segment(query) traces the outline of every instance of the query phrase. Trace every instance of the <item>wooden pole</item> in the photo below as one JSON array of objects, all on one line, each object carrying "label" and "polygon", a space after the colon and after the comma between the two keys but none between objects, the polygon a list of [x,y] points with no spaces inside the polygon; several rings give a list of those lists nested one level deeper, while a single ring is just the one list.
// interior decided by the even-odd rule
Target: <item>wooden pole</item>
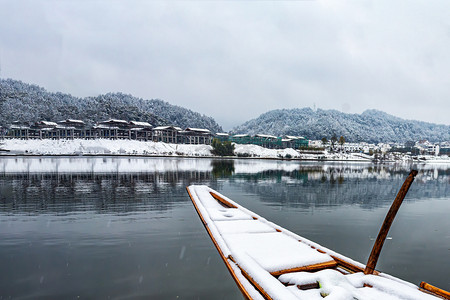
[{"label": "wooden pole", "polygon": [[389,231],[391,225],[399,209],[401,204],[409,189],[409,188],[418,172],[417,170],[412,170],[409,174],[399,191],[396,197],[387,214],[383,224],[373,247],[370,255],[365,269],[363,274],[372,274],[375,269],[379,256],[385,240]]},{"label": "wooden pole", "polygon": [[436,294],[446,299],[450,299],[450,293],[446,291],[436,287],[432,285],[422,281],[420,284],[420,286],[421,288]]}]

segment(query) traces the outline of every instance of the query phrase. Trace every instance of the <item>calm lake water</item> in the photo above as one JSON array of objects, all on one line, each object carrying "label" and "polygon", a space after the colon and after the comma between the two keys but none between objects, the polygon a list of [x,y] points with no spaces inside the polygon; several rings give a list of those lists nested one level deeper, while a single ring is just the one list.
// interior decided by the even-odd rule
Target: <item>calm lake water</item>
[{"label": "calm lake water", "polygon": [[450,171],[447,165],[382,165],[347,163],[315,163],[251,160],[182,159],[178,158],[72,157],[68,158],[0,158],[0,299],[73,298],[124,299],[242,299],[241,295],[200,221],[185,190],[188,184],[206,184],[260,215],[296,233],[361,262],[365,263],[389,207],[410,170],[417,167],[419,172],[393,224],[377,265],[377,269],[417,284],[422,280],[450,290]]}]

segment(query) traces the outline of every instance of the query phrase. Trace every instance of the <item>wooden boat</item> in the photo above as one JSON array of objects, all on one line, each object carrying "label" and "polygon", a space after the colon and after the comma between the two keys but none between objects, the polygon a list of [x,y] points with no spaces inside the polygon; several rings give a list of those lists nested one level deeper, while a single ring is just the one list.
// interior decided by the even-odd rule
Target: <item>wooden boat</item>
[{"label": "wooden boat", "polygon": [[219,253],[244,296],[248,299],[361,299],[450,299],[450,293],[425,283],[418,287],[410,283],[381,272],[374,271],[373,274],[364,274],[365,265],[350,259],[287,230],[246,209],[230,199],[206,186],[192,185],[187,190],[198,214]]}]

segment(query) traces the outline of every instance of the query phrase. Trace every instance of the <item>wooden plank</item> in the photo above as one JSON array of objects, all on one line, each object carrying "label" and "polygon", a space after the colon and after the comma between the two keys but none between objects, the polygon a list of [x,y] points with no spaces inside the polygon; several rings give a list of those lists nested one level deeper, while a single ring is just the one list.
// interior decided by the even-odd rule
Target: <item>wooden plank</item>
[{"label": "wooden plank", "polygon": [[270,274],[274,276],[278,276],[283,274],[296,272],[307,271],[315,271],[329,268],[333,268],[337,266],[337,262],[333,260],[334,261],[330,261],[322,263],[310,265],[299,267],[281,270],[279,271],[270,272]]},{"label": "wooden plank", "polygon": [[221,249],[212,234],[197,205],[195,201],[190,192],[189,188],[187,187],[187,191],[192,202],[202,222],[208,233],[208,234],[213,242],[214,245],[218,251],[220,256],[224,262],[228,270],[232,276],[234,280],[238,286],[239,289],[246,299],[251,300],[252,300],[251,296],[250,295],[240,281],[231,266],[228,260],[224,255]]},{"label": "wooden plank", "polygon": [[246,279],[257,289],[264,298],[268,300],[272,300],[272,298],[248,273],[244,270],[239,267],[241,271],[241,272]]},{"label": "wooden plank", "polygon": [[[356,273],[357,272],[364,272],[364,268],[360,267],[348,262],[333,255],[330,255],[334,260],[338,262],[338,264]],[[379,273],[378,271],[374,270],[373,274],[376,275],[380,274]]]},{"label": "wooden plank", "polygon": [[373,274],[380,254],[385,240],[389,231],[391,225],[411,185],[414,180],[415,176],[418,174],[418,170],[412,170],[409,174],[399,191],[387,214],[373,247],[370,255],[365,269],[363,274]]},{"label": "wooden plank", "polygon": [[304,284],[302,285],[297,285],[297,288],[301,290],[317,289],[320,288],[319,282],[315,282],[315,283]]},{"label": "wooden plank", "polygon": [[422,281],[420,284],[420,287],[425,290],[429,291],[446,299],[450,299],[450,294],[449,292],[439,288],[427,283]]},{"label": "wooden plank", "polygon": [[236,206],[232,204],[228,201],[224,199],[218,195],[212,192],[210,192],[211,196],[215,199],[222,205],[228,208],[237,208]]}]

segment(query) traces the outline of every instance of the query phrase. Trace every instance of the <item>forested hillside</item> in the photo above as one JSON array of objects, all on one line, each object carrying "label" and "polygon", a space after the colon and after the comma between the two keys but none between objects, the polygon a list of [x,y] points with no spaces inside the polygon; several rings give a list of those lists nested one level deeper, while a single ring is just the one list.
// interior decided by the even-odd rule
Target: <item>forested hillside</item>
[{"label": "forested hillside", "polygon": [[243,133],[254,134],[261,133],[270,134],[278,136],[287,135],[297,135],[304,136],[309,139],[321,139],[325,137],[329,139],[335,134],[337,137],[344,136],[346,141],[355,142],[399,142],[414,141],[425,139],[434,142],[450,140],[450,126],[402,119],[377,110],[368,110],[360,114],[348,114],[333,110],[325,110],[319,109],[315,111],[310,108],[304,108],[302,109],[289,109],[273,110],[263,114],[256,118],[236,127],[231,131],[234,133]]},{"label": "forested hillside", "polygon": [[[58,121],[69,118],[83,120],[89,125],[111,118],[129,120],[146,121],[156,126],[161,125],[174,125],[183,128],[191,127],[206,128],[214,132],[221,132],[222,128],[214,119],[182,107],[172,105],[162,100],[145,100],[121,93],[110,93],[93,97],[80,98],[61,93],[51,93],[41,87],[10,79],[4,80],[0,79],[0,125],[7,126],[14,121],[33,122],[41,120]],[[318,139],[344,136],[347,142],[402,142],[426,139],[432,142],[450,141],[450,126],[402,119],[377,110],[368,110],[360,114],[348,114],[333,110],[302,108],[303,109],[282,109],[270,111],[233,129],[232,133],[285,135],[297,135],[304,136],[309,139]]]},{"label": "forested hillside", "polygon": [[33,122],[41,120],[58,121],[69,118],[82,120],[91,125],[97,122],[112,118],[128,120],[145,121],[155,125],[174,125],[183,128],[191,127],[206,128],[214,132],[219,132],[223,130],[214,119],[182,107],[173,105],[161,100],[145,100],[121,93],[110,93],[93,97],[80,98],[61,93],[50,93],[41,87],[10,79],[0,79],[0,125],[6,126],[15,121]]}]

